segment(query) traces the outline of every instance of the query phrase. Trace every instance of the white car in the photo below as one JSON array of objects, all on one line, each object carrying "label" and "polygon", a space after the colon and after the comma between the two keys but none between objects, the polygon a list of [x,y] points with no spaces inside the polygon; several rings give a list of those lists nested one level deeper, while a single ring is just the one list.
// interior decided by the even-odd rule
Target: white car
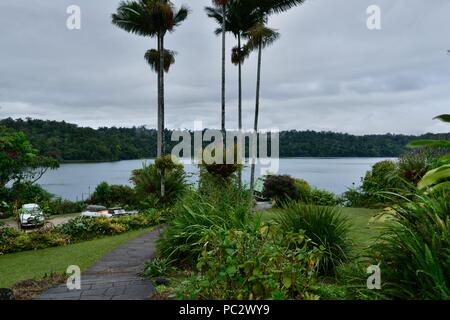
[{"label": "white car", "polygon": [[20,210],[19,214],[20,226],[23,227],[33,227],[40,226],[44,225],[45,221],[45,217],[43,213],[41,208],[36,204],[24,204]]},{"label": "white car", "polygon": [[105,207],[101,206],[97,206],[91,205],[92,206],[88,206],[81,214],[82,217],[95,218],[111,218],[114,216],[108,212],[110,211]]}]

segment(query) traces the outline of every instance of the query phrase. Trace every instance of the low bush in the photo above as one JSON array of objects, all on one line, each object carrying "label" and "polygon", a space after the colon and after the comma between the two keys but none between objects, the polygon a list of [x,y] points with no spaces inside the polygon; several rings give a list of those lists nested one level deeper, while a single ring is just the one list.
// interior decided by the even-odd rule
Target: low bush
[{"label": "low bush", "polygon": [[134,189],[129,186],[121,185],[110,185],[105,182],[103,182],[97,186],[96,189],[90,198],[88,202],[92,204],[98,205],[102,205],[107,207],[122,206],[136,206],[137,202],[136,199],[136,195]]},{"label": "low bush", "polygon": [[319,264],[319,269],[322,274],[329,275],[334,275],[336,267],[349,261],[351,247],[352,243],[350,239],[350,225],[349,220],[341,215],[339,209],[331,207],[305,205],[298,203],[292,202],[284,205],[282,209],[278,212],[275,221],[287,232],[300,232],[304,231],[306,236],[310,238],[316,245],[321,246],[325,249],[324,254]]},{"label": "low bush", "polygon": [[381,267],[383,274],[383,291],[387,296],[397,299],[439,299],[448,300],[450,292],[450,200],[450,194],[448,190],[424,196],[418,195],[414,199],[395,207],[396,219],[385,232],[378,242],[372,247],[370,257],[373,264],[381,263]]},{"label": "low bush", "polygon": [[336,206],[340,204],[340,200],[334,193],[324,190],[316,188],[312,188],[310,192],[309,198],[305,201],[303,201],[307,204],[319,206]]},{"label": "low bush", "polygon": [[80,217],[70,220],[68,223],[54,227],[38,230],[28,233],[11,228],[4,227],[0,228],[0,255],[3,254],[61,246],[71,243],[76,243],[106,236],[117,235],[129,231],[147,228],[156,225],[155,214],[149,214],[120,217],[111,219],[103,218],[97,218],[93,219]]},{"label": "low bush", "polygon": [[47,201],[41,202],[40,205],[44,213],[51,216],[68,214],[79,213],[84,210],[86,206],[86,202],[73,202],[69,200],[63,200],[59,198]]},{"label": "low bush", "polygon": [[146,263],[144,270],[144,276],[152,278],[161,277],[162,277],[166,276],[170,274],[174,271],[174,267],[172,265],[173,261],[170,260],[166,258],[155,258]]},{"label": "low bush", "polygon": [[159,255],[182,262],[195,263],[209,234],[219,228],[227,229],[241,229],[251,223],[251,218],[249,212],[249,194],[234,185],[229,185],[226,192],[212,190],[208,193],[190,192],[183,198],[178,203],[172,211],[173,218],[168,222],[168,226],[163,233],[161,238],[158,243]]},{"label": "low bush", "polygon": [[317,264],[320,260],[321,250],[312,247],[310,241],[301,233],[286,233],[277,228],[275,232],[272,227],[266,226],[259,230],[250,228],[246,230],[229,230],[221,229],[211,236],[201,249],[201,254],[198,260],[196,272],[179,286],[176,291],[178,297],[183,299],[248,300],[277,299],[319,299],[311,291]]},{"label": "low bush", "polygon": [[4,254],[41,249],[66,245],[70,240],[66,237],[59,234],[52,229],[45,229],[30,233],[22,232],[12,228],[0,228],[0,255]]},{"label": "low bush", "polygon": [[280,204],[289,200],[298,200],[300,196],[300,192],[297,186],[298,182],[293,178],[287,175],[270,175],[266,177],[264,184],[263,196],[274,201],[278,204]]}]

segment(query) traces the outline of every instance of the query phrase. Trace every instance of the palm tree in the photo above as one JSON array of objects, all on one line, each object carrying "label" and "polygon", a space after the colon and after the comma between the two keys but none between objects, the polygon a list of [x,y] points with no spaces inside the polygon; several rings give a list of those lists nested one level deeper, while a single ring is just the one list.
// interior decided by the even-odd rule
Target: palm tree
[{"label": "palm tree", "polygon": [[[225,88],[226,82],[226,69],[225,67],[226,57],[225,53],[226,49],[226,26],[225,28],[226,18],[227,5],[230,0],[212,0],[213,4],[218,8],[220,8],[222,18],[221,19],[222,46],[222,73],[221,96],[221,129],[224,137],[226,133],[226,117],[225,119],[226,113],[226,86]],[[208,8],[205,9],[208,11]]]},{"label": "palm tree", "polygon": [[[238,128],[240,132],[243,129],[242,120],[242,66],[249,53],[242,45],[242,40],[245,36],[245,32],[253,26],[257,21],[257,15],[253,14],[253,9],[247,1],[233,0],[235,1],[228,1],[226,8],[225,27],[225,31],[233,34],[237,40],[237,46],[233,47],[231,54],[231,61],[233,64],[238,66]],[[221,26],[215,30],[216,35],[223,34],[223,10],[217,7],[207,7],[205,9],[209,17],[213,18]],[[239,185],[242,185],[242,171],[239,169],[238,176]]]},{"label": "palm tree", "polygon": [[[259,21],[245,33],[249,40],[245,46],[249,51],[258,50],[256,97],[255,108],[254,131],[258,139],[259,112],[260,104],[261,67],[262,61],[262,49],[267,47],[274,43],[279,38],[280,34],[274,30],[267,27],[266,25],[269,15],[276,13],[284,12],[298,5],[302,4],[307,0],[244,0],[251,4],[254,13],[259,17]],[[253,206],[255,177],[255,170],[256,166],[255,161],[255,155],[253,152],[251,166],[250,191],[251,210],[253,210]],[[256,152],[259,150],[256,147]]]},{"label": "palm tree", "polygon": [[[158,79],[157,83],[158,89],[158,123],[157,154],[159,158],[164,155],[165,108],[164,105],[164,68],[158,68],[162,65],[166,66],[166,59],[172,61],[170,57],[166,58],[166,54],[171,52],[164,49],[164,37],[167,31],[172,32],[176,26],[186,19],[189,11],[185,6],[176,11],[171,1],[167,0],[138,0],[132,1],[128,0],[120,3],[116,13],[112,15],[112,23],[125,31],[142,36],[149,37],[157,37],[157,51],[159,54],[159,64],[155,64],[155,60],[151,66],[158,72]],[[151,63],[147,58],[155,57],[151,50],[146,55],[147,62]],[[164,197],[164,180],[162,177],[161,182],[161,193]]]},{"label": "palm tree", "polygon": [[[249,39],[248,43],[245,45],[251,50],[258,49],[257,75],[256,94],[255,110],[254,127],[254,131],[256,135],[256,142],[257,144],[258,133],[260,98],[261,71],[262,57],[262,49],[267,47],[271,45],[279,38],[280,34],[274,30],[266,27],[264,23],[260,22],[246,32]],[[253,151],[252,155],[251,170],[250,189],[251,197],[251,201],[253,201],[254,192],[255,174],[255,158],[256,156]],[[256,148],[257,153],[258,148]]]}]

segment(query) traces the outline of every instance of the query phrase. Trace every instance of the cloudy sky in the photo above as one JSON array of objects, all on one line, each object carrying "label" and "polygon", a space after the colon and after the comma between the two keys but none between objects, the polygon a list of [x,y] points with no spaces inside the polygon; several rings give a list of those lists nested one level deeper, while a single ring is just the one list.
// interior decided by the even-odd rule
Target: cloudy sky
[{"label": "cloudy sky", "polygon": [[[445,124],[430,120],[436,115],[450,112],[450,55],[445,54],[450,47],[450,0],[310,0],[304,5],[270,19],[270,26],[281,32],[281,38],[263,53],[261,128],[329,130],[356,134],[377,133],[401,133],[448,132]],[[156,40],[131,35],[111,25],[110,18],[120,0],[0,0],[0,118],[13,117],[64,120],[84,126],[156,126],[156,76],[145,63],[143,56],[146,50],[156,46]],[[175,5],[187,4],[192,11],[190,17],[177,31],[166,38],[167,47],[178,52],[175,65],[166,79],[167,126],[171,128],[192,128],[195,121],[203,121],[206,127],[218,127],[220,123],[220,39],[213,34],[215,23],[206,17],[203,7],[210,4],[209,0],[174,0]],[[252,127],[255,94],[256,54],[244,66],[244,126]],[[227,63],[227,127],[237,127],[237,68]],[[368,6],[374,4],[381,8],[382,29],[370,31],[366,25]],[[74,4],[81,7],[81,30],[66,29],[67,7]],[[227,39],[227,55],[236,41],[230,35]]]}]

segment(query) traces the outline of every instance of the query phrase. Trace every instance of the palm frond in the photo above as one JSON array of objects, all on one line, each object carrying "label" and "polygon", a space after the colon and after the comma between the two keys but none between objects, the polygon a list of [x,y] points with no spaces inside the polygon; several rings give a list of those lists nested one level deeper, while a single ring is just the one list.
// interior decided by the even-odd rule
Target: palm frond
[{"label": "palm frond", "polygon": [[[154,49],[151,49],[146,52],[144,57],[147,62],[150,66],[153,71],[158,72],[159,72],[160,68],[160,55],[159,51]],[[168,50],[164,50],[164,70],[166,73],[169,72],[170,68],[175,62],[175,57],[176,53],[173,51]]]},{"label": "palm frond", "polygon": [[248,39],[247,43],[244,47],[248,50],[252,51],[258,49],[260,45],[265,48],[271,45],[280,37],[280,33],[273,29],[269,28],[263,23],[257,23],[244,34]]}]

